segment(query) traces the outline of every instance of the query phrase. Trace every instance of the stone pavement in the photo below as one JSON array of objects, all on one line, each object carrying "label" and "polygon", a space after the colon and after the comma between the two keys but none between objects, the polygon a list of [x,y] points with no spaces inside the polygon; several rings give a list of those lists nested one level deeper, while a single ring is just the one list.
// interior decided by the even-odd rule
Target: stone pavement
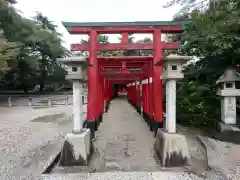
[{"label": "stone pavement", "polygon": [[159,166],[159,165],[154,156],[153,144],[155,139],[152,132],[149,131],[149,128],[142,118],[125,99],[119,99],[112,100],[108,113],[104,114],[102,123],[96,135],[95,145],[99,154],[99,158],[96,164],[99,165],[95,167],[97,172],[118,171],[157,171]]},{"label": "stone pavement", "polygon": [[142,118],[127,101],[124,97],[124,99],[119,98],[111,101],[111,104],[109,108],[108,113],[104,113],[103,117],[103,121],[100,125],[98,130],[95,135],[94,146],[97,149],[90,164],[88,168],[74,167],[58,167],[53,170],[53,173],[68,173],[91,172],[129,171],[158,171],[160,167],[157,159],[155,159],[153,147],[155,139],[153,133],[149,131],[149,127]]}]

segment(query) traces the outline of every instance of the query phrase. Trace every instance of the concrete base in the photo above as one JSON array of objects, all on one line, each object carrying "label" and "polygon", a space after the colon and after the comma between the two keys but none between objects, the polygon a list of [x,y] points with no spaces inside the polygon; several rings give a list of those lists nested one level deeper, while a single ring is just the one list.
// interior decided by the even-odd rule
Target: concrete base
[{"label": "concrete base", "polygon": [[222,122],[219,122],[218,125],[218,130],[221,132],[234,132],[239,131],[240,132],[239,126],[238,128],[236,125],[234,125],[226,124]]},{"label": "concrete base", "polygon": [[91,133],[89,129],[83,129],[83,131],[81,133],[77,134],[70,133],[66,135],[64,143],[61,154],[60,161],[60,166],[76,166],[87,165],[93,152],[93,145],[91,135]]},{"label": "concrete base", "polygon": [[157,133],[155,142],[154,147],[155,151],[163,166],[168,167],[181,166],[188,165],[190,158],[190,154],[188,148],[187,142],[185,136],[180,134],[174,133],[169,133],[165,132],[161,129],[159,129]]}]

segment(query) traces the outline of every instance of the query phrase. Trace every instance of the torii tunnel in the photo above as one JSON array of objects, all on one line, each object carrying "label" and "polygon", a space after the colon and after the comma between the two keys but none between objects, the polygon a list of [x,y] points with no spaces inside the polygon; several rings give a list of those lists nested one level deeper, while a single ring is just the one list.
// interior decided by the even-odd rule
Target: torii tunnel
[{"label": "torii tunnel", "polygon": [[[97,23],[83,23],[63,22],[63,24],[70,34],[87,34],[91,37],[87,44],[71,44],[71,51],[89,51],[89,63],[93,66],[88,68],[88,94],[87,117],[87,126],[93,131],[97,130],[98,125],[102,120],[102,115],[108,107],[110,102],[117,94],[119,87],[126,87],[128,100],[138,111],[142,113],[144,118],[149,125],[151,130],[156,132],[157,129],[163,126],[163,85],[160,76],[162,70],[162,66],[154,66],[157,62],[162,60],[163,54],[162,56],[163,50],[175,50],[179,48],[179,42],[165,42],[161,39],[163,33],[170,33],[168,34],[180,33],[184,30],[185,22],[173,21],[166,21],[162,22],[119,22]],[[108,57],[98,56],[98,51],[115,51],[117,50],[152,50],[152,56],[114,56]],[[153,42],[149,43],[128,43],[128,36],[134,33],[151,33],[153,36]],[[121,43],[98,43],[98,34],[121,34],[122,38]]]}]

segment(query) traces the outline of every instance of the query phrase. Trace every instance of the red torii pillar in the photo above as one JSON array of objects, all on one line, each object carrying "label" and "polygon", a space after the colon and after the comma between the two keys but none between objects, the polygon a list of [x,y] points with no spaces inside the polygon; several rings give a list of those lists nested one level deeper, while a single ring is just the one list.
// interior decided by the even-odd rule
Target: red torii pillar
[{"label": "red torii pillar", "polygon": [[98,122],[100,121],[99,106],[98,102],[99,100],[99,95],[97,91],[96,91],[99,87],[99,75],[98,71],[97,52],[97,46],[98,34],[96,31],[92,30],[90,33],[90,46],[91,48],[89,50],[89,64],[92,64],[93,66],[88,68],[88,96],[87,115],[87,127],[91,130],[92,134],[92,136],[94,136],[94,132],[97,128]]},{"label": "red torii pillar", "polygon": [[144,120],[147,122],[146,117],[146,80],[143,80],[142,83],[142,112]]},{"label": "red torii pillar", "polygon": [[105,98],[104,96],[105,106],[105,112],[107,112],[109,107],[109,105],[112,95],[112,86],[110,80],[109,80],[105,78],[104,89],[104,94]]},{"label": "red torii pillar", "polygon": [[156,132],[158,128],[164,127],[163,126],[163,90],[162,80],[160,80],[160,76],[162,71],[162,67],[160,66],[155,66],[155,63],[162,59],[162,55],[161,36],[161,31],[159,30],[155,30],[153,34],[153,42],[154,46],[153,55],[153,72],[152,76],[153,86],[153,110],[154,116],[153,127],[155,131]]},{"label": "red torii pillar", "polygon": [[102,115],[104,112],[104,78],[100,76],[99,77],[99,99],[98,97],[99,101],[99,111],[98,115],[99,113],[99,119],[100,117],[99,121],[102,122]]},{"label": "red torii pillar", "polygon": [[141,94],[140,90],[141,92],[141,82],[139,78],[137,83],[136,81],[137,87],[137,94],[136,92],[137,98],[137,111],[140,115],[141,113],[141,99],[140,94],[141,96],[140,92]]}]

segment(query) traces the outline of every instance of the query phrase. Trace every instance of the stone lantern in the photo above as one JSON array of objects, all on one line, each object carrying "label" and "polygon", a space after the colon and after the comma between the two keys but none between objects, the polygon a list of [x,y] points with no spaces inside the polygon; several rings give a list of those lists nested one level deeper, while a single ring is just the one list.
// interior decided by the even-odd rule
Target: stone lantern
[{"label": "stone lantern", "polygon": [[189,56],[169,55],[164,58],[163,62],[159,61],[156,65],[156,66],[161,65],[163,66],[163,72],[160,78],[166,80],[166,127],[167,132],[171,133],[175,133],[176,131],[176,81],[184,78],[184,74],[182,72],[182,64],[186,62],[187,61],[192,59],[193,58]]},{"label": "stone lantern", "polygon": [[187,143],[185,136],[180,134],[176,133],[176,81],[183,78],[185,76],[182,72],[182,64],[187,61],[193,58],[189,56],[169,55],[163,59],[163,61],[156,62],[155,66],[163,66],[163,72],[160,78],[166,80],[166,112],[165,129],[159,129],[157,133],[154,148],[163,166],[178,166],[187,165],[190,159],[190,156]]},{"label": "stone lantern", "polygon": [[216,83],[220,85],[220,89],[218,89],[217,94],[218,95],[222,97],[221,100],[221,120],[224,124],[229,125],[234,125],[237,123],[236,112],[236,97],[239,96],[240,96],[240,89],[237,89],[236,84],[239,80],[240,82],[240,74],[236,72],[237,71],[233,68],[230,68],[226,69],[223,75],[218,79]]},{"label": "stone lantern", "polygon": [[72,80],[73,82],[73,132],[76,133],[80,133],[83,128],[83,124],[84,120],[81,118],[82,112],[82,103],[83,87],[83,83],[85,83],[87,81],[86,70],[89,65],[88,64],[87,58],[83,56],[78,56],[80,57],[72,57],[62,58],[58,60],[67,66],[68,74],[66,75],[66,79],[68,80]]},{"label": "stone lantern", "polygon": [[160,62],[156,63],[156,65],[163,65],[163,73],[160,78],[161,79],[172,79],[176,80],[185,78],[184,77],[184,74],[182,72],[182,64],[191,59],[192,59],[192,57],[186,56],[173,55],[169,55],[165,57],[163,62],[162,63]]},{"label": "stone lantern", "polygon": [[60,161],[60,165],[66,165],[64,166],[73,165],[86,165],[91,154],[92,147],[92,143],[91,134],[89,129],[83,129],[83,122],[84,124],[83,113],[82,99],[83,91],[83,84],[87,81],[86,77],[87,67],[89,66],[88,62],[87,57],[82,56],[70,57],[57,59],[62,63],[67,66],[68,73],[65,79],[72,80],[73,84],[73,132],[67,134],[65,140],[62,151]]}]

